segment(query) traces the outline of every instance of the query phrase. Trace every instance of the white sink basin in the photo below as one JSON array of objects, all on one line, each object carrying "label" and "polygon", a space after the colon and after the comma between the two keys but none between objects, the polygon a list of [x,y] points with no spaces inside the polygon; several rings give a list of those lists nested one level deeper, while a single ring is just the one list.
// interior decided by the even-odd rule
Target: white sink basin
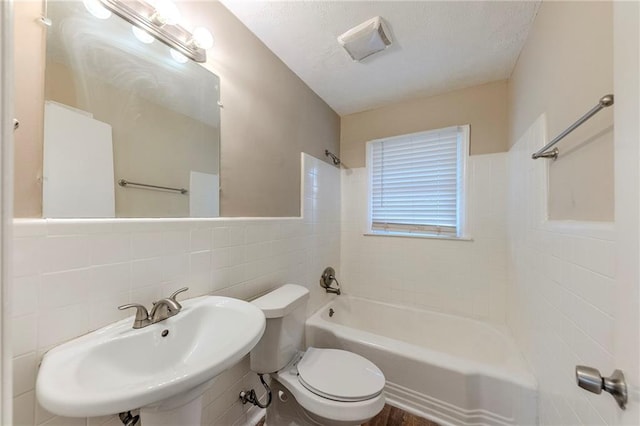
[{"label": "white sink basin", "polygon": [[[227,297],[205,296],[182,302],[183,308],[180,313],[161,322],[136,330],[132,329],[133,319],[128,318],[52,349],[44,357],[38,375],[36,389],[38,400],[43,407],[54,414],[71,417],[86,417],[113,414],[156,404],[197,388],[235,364],[251,350],[260,339],[265,329],[265,318],[261,310],[249,303]],[[165,337],[161,336],[165,330],[169,332]]]}]

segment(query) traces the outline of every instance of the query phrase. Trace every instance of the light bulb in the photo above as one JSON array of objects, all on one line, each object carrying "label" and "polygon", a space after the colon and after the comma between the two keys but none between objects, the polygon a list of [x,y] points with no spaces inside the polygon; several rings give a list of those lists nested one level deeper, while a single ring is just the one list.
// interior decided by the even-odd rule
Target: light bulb
[{"label": "light bulb", "polygon": [[172,1],[168,0],[156,0],[151,3],[155,9],[155,19],[162,25],[176,25],[180,21],[181,17],[180,11],[176,5]]},{"label": "light bulb", "polygon": [[137,39],[143,43],[148,44],[152,43],[154,41],[154,37],[144,30],[143,30],[136,26],[132,26],[132,31],[134,35]]},{"label": "light bulb", "polygon": [[183,64],[181,63],[185,63],[189,60],[188,59],[186,56],[179,52],[174,49],[170,49],[170,53],[173,59],[177,62]]},{"label": "light bulb", "polygon": [[107,19],[113,14],[109,10],[105,8],[99,0],[83,0],[83,3],[86,9],[94,16],[100,19]]},{"label": "light bulb", "polygon": [[192,35],[193,44],[197,47],[203,49],[209,49],[214,45],[214,40],[212,35],[206,28],[202,27],[196,27],[193,31]]}]

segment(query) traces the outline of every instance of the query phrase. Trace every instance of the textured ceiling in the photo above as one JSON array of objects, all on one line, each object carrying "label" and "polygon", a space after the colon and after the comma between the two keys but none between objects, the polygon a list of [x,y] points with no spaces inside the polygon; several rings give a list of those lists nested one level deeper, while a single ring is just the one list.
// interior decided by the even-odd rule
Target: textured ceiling
[{"label": "textured ceiling", "polygon": [[[395,101],[440,93],[509,77],[524,43],[540,1],[416,1],[262,1],[220,0],[236,16],[309,86],[339,114],[344,115],[377,107]],[[387,50],[366,59],[360,63],[352,61],[336,40],[337,36],[361,22],[378,15],[382,16],[390,30],[393,43]]]}]

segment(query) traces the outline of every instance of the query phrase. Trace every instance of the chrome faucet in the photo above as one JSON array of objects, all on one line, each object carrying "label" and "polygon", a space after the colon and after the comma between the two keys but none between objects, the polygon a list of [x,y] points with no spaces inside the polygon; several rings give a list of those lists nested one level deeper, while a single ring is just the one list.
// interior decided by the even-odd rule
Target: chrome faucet
[{"label": "chrome faucet", "polygon": [[176,299],[177,295],[188,290],[187,286],[176,291],[170,296],[154,302],[150,313],[148,312],[145,306],[138,304],[127,304],[119,306],[118,309],[123,310],[131,308],[136,308],[137,310],[133,325],[134,330],[135,329],[143,328],[147,326],[164,320],[177,314],[181,311],[182,306]]},{"label": "chrome faucet", "polygon": [[[341,294],[340,285],[335,275],[335,270],[331,267],[326,267],[321,276],[320,283],[321,287],[323,287],[327,293],[330,293],[334,294],[339,295]],[[337,283],[337,289],[331,286],[334,281]]]},{"label": "chrome faucet", "polygon": [[153,303],[153,307],[149,315],[152,323],[158,322],[173,316],[179,313],[182,308],[181,304],[175,299],[177,295],[188,290],[189,288],[185,287],[180,289],[173,293],[170,297],[161,299]]}]

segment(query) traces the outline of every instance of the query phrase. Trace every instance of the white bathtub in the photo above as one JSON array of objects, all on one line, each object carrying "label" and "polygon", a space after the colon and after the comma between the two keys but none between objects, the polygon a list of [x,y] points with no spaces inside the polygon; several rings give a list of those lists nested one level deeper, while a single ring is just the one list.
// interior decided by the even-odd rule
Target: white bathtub
[{"label": "white bathtub", "polygon": [[[387,380],[385,392],[389,403],[444,425],[497,425],[536,425],[536,382],[514,342],[506,330],[478,321],[445,314],[399,306],[344,295],[335,298],[306,321],[306,338],[308,346],[345,349],[365,356],[381,368]],[[334,312],[333,316],[328,315],[331,308]]]}]

